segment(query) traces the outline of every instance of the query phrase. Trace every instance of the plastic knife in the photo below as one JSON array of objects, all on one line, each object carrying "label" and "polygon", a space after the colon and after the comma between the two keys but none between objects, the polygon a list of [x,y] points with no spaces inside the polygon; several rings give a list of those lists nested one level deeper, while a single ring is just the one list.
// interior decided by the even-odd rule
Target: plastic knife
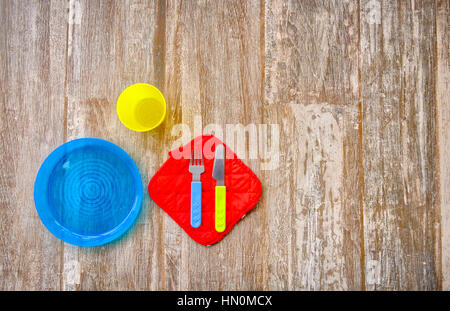
[{"label": "plastic knife", "polygon": [[217,232],[223,232],[226,227],[226,188],[224,183],[225,165],[225,149],[223,145],[217,145],[215,151],[215,157],[212,176],[216,181],[215,194],[215,228]]}]

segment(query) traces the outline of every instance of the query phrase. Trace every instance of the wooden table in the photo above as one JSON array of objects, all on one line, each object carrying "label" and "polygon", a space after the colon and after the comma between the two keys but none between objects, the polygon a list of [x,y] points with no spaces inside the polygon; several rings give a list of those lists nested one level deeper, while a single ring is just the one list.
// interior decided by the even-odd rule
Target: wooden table
[{"label": "wooden table", "polygon": [[[1,148],[0,199],[0,290],[209,290],[331,290],[423,290],[450,289],[450,139],[448,1],[283,1],[279,0],[237,1],[10,1],[1,0],[0,5],[0,117]],[[243,160],[262,181],[263,194],[259,203],[220,243],[208,248],[195,243],[146,195],[136,226],[117,242],[98,248],[78,248],[59,241],[42,224],[34,207],[33,184],[39,166],[50,152],[64,142],[81,137],[99,137],[118,144],[132,156],[138,166],[145,185],[165,160],[179,135],[171,130],[180,122],[194,128],[194,122],[205,124],[279,125],[279,137],[269,135],[269,141],[279,144],[279,169],[266,169],[262,158]],[[162,126],[152,132],[138,133],[126,129],[116,117],[115,102],[122,89],[136,82],[148,82],[160,88],[167,100],[168,114]]]}]

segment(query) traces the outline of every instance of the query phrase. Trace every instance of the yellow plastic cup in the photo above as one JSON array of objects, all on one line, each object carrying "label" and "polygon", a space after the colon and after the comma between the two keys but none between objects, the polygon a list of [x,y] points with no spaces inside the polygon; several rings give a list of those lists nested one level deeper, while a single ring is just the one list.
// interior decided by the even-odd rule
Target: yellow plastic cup
[{"label": "yellow plastic cup", "polygon": [[126,88],[120,95],[118,99],[116,108],[119,119],[126,127],[134,131],[142,132],[154,129],[162,123],[166,114],[166,103],[163,95],[157,88],[152,85],[144,83],[137,83]]}]

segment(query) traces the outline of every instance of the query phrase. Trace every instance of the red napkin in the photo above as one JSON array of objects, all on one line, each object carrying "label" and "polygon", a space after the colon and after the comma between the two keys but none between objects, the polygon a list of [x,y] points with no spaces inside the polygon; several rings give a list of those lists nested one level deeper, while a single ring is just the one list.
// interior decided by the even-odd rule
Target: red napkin
[{"label": "red napkin", "polygon": [[[226,145],[213,135],[204,135],[196,138],[184,146],[169,152],[170,158],[163,164],[150,181],[148,187],[149,194],[153,201],[167,213],[176,223],[180,225],[193,240],[203,245],[211,245],[220,241],[245,214],[253,208],[260,198],[262,189],[259,179]],[[199,228],[193,228],[190,224],[190,198],[192,175],[188,169],[191,152],[196,144],[202,146],[205,171],[201,174],[202,190],[202,221]],[[215,230],[214,222],[215,212],[215,190],[216,182],[212,177],[214,159],[215,145],[223,144],[225,148],[226,222],[226,228],[224,232],[220,233]]]}]

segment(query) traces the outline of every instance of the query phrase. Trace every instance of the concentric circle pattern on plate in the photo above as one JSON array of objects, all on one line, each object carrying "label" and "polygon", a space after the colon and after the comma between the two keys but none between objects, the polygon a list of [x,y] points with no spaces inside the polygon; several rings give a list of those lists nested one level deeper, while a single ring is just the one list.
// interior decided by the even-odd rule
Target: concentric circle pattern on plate
[{"label": "concentric circle pattern on plate", "polygon": [[[47,166],[42,174],[38,174],[37,180],[40,184],[47,178],[47,187],[38,186],[41,190],[46,189],[47,196],[42,199],[35,191],[36,205],[41,218],[51,232],[64,240],[68,240],[73,244],[78,244],[71,237],[67,238],[71,233],[75,239],[86,239],[91,241],[85,246],[90,246],[104,244],[94,242],[95,238],[103,239],[107,235],[116,230],[126,220],[133,209],[140,208],[142,197],[142,187],[139,175],[136,168],[127,154],[118,147],[108,142],[97,139],[84,139],[94,144],[84,144],[79,148],[70,148],[55,161],[50,170]],[[133,164],[135,171],[131,170],[129,160]],[[48,220],[48,215],[41,215],[46,213],[50,214],[52,220]],[[48,176],[45,178],[45,170],[49,170]],[[118,149],[110,148],[109,144]],[[124,153],[118,155],[118,150]],[[42,205],[45,205],[43,213]]]}]

